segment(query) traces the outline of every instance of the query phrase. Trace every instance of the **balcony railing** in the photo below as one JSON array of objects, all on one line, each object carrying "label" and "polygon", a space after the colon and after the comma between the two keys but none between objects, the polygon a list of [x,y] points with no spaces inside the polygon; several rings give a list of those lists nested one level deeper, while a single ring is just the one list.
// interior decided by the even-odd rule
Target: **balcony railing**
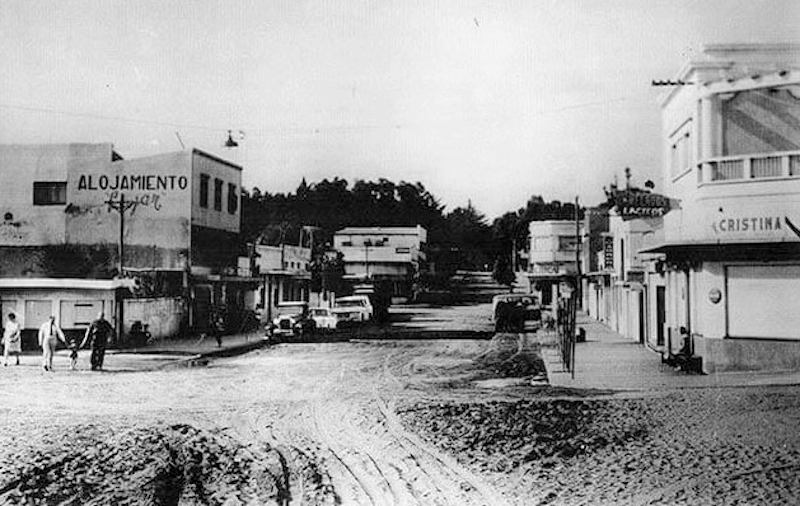
[{"label": "balcony railing", "polygon": [[791,177],[800,176],[800,151],[788,151],[763,154],[743,155],[711,158],[698,164],[698,182],[703,183],[712,183],[726,181],[746,180]]}]

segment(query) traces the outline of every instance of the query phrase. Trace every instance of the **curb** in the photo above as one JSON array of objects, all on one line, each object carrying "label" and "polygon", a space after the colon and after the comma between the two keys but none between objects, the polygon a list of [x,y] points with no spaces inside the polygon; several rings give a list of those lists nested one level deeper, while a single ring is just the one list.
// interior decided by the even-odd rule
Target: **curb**
[{"label": "curb", "polygon": [[265,347],[271,344],[268,340],[258,339],[252,342],[193,355],[164,364],[154,369],[161,370],[175,368],[181,368],[207,366],[210,361],[214,359],[230,357],[239,355]]}]

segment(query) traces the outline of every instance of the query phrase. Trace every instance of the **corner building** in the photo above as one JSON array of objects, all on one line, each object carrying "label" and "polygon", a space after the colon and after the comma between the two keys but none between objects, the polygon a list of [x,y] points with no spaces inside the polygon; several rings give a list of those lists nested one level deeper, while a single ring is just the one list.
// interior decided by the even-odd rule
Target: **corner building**
[{"label": "corner building", "polygon": [[[82,331],[100,309],[115,319],[122,317],[124,336],[135,319],[148,323],[153,334],[162,338],[189,329],[204,330],[212,307],[223,308],[234,320],[241,312],[239,290],[248,281],[236,277],[237,242],[240,223],[241,167],[197,149],[128,160],[116,153],[110,144],[65,144],[61,145],[0,145],[0,261],[0,294],[3,312],[14,311],[20,316],[24,329],[33,330],[51,314],[57,317],[65,331]],[[122,214],[118,208],[124,197],[125,210]],[[123,244],[123,257],[120,263],[119,244]]]},{"label": "corner building", "polygon": [[664,242],[644,252],[662,254],[666,294],[665,340],[664,355],[676,355],[681,347],[680,330],[683,326],[690,334],[688,350],[704,372],[736,370],[772,370],[800,368],[800,180],[800,44],[727,44],[706,46],[699,60],[688,62],[674,80],[685,84],[672,87],[662,98],[664,161],[664,194],[678,201],[678,207],[664,216]]}]

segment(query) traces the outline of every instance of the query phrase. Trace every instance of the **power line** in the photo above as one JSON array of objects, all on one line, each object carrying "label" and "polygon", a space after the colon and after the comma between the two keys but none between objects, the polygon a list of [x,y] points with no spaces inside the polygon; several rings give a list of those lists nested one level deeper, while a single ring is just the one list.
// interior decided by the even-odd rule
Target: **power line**
[{"label": "power line", "polygon": [[[513,116],[482,117],[476,118],[456,118],[438,121],[402,123],[311,126],[304,127],[298,126],[280,126],[253,128],[247,126],[243,129],[250,133],[285,133],[318,134],[325,132],[344,132],[364,130],[398,130],[423,126],[430,126],[461,122],[495,122],[515,118],[524,120],[529,118],[569,111],[577,110],[628,101],[633,98],[629,96],[575,104],[549,109],[534,111]],[[63,110],[54,108],[28,106],[16,104],[0,103],[0,108],[10,109],[100,120],[162,126],[174,128],[193,129],[215,132],[228,133],[230,127],[215,127],[204,125],[164,121]]]},{"label": "power line", "polygon": [[209,131],[216,131],[227,132],[230,128],[216,127],[211,127],[203,125],[189,124],[134,118],[96,114],[62,110],[51,108],[27,106],[11,104],[0,103],[0,108],[57,114],[67,116],[79,117],[109,121],[115,121],[144,124],[204,130]]}]

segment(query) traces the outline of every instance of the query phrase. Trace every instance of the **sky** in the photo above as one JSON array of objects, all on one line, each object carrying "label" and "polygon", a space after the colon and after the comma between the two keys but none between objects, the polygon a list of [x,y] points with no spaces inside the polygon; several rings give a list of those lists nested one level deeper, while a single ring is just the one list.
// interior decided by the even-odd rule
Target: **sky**
[{"label": "sky", "polygon": [[[272,193],[294,191],[303,177],[310,183],[328,178],[421,182],[451,210],[469,202],[490,219],[523,206],[531,195],[595,205],[603,199],[602,188],[631,168],[635,185],[651,178],[661,188],[661,136],[658,97],[665,89],[651,87],[651,79],[669,79],[707,43],[800,41],[800,2],[794,0],[651,0],[389,1],[334,0],[72,1],[1,0],[0,11],[0,143],[112,142],[122,157],[132,158],[196,147],[242,164],[244,188],[256,187]],[[224,148],[229,129],[240,146]]]}]

